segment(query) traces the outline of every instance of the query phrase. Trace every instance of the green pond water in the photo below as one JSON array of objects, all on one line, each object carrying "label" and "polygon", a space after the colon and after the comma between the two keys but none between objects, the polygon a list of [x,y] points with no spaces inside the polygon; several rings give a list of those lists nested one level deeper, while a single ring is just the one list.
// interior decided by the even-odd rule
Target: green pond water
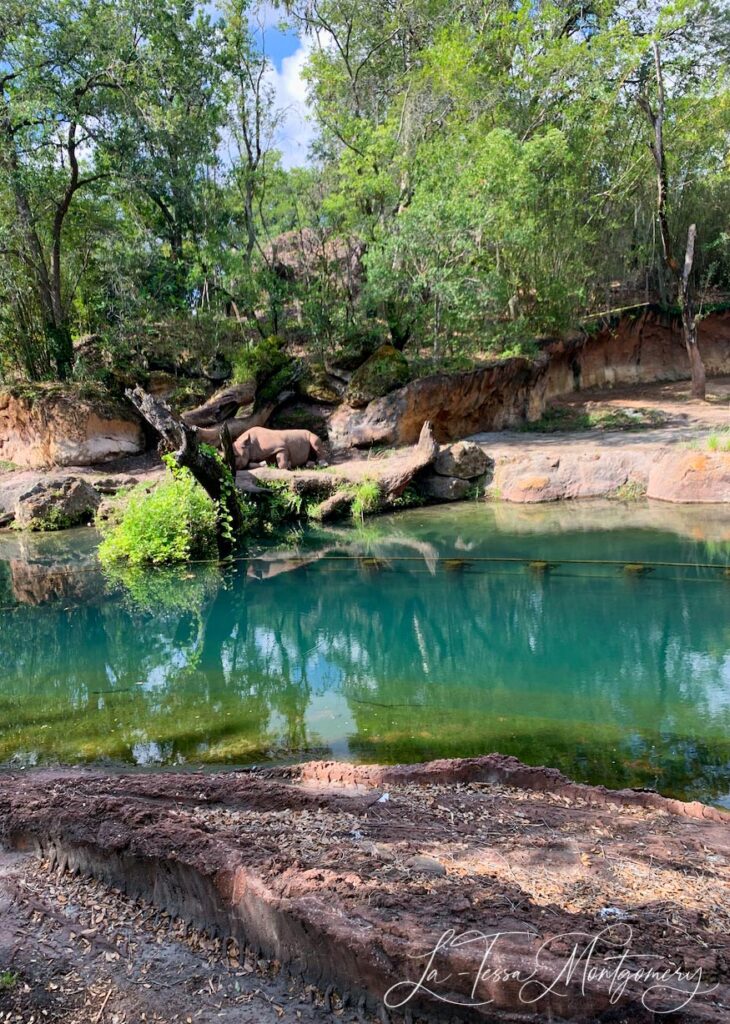
[{"label": "green pond water", "polygon": [[268,549],[223,571],[211,564],[178,571],[148,570],[120,580],[105,579],[96,562],[93,530],[37,538],[0,534],[0,764],[10,766],[83,762],[151,766],[235,765],[314,756],[389,762],[500,752],[559,768],[576,779],[613,786],[645,786],[678,796],[730,805],[730,519],[726,509],[589,503],[537,508],[476,504],[416,511],[372,520],[362,528],[303,533],[294,545]]}]

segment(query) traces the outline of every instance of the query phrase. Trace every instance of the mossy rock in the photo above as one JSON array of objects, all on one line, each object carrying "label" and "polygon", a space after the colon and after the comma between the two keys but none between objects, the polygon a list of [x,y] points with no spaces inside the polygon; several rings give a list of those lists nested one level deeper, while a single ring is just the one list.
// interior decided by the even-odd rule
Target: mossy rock
[{"label": "mossy rock", "polygon": [[346,394],[346,401],[355,408],[366,406],[372,400],[383,396],[407,383],[410,377],[408,362],[403,354],[390,345],[385,344],[381,346],[356,370],[351,379]]},{"label": "mossy rock", "polygon": [[330,380],[324,367],[315,365],[308,368],[298,385],[299,391],[308,398],[314,401],[330,405],[337,404],[341,399],[341,395],[335,388]]},{"label": "mossy rock", "polygon": [[324,409],[318,406],[301,403],[293,403],[276,410],[268,425],[273,429],[309,429],[323,439],[327,439],[327,422]]},{"label": "mossy rock", "polygon": [[371,330],[357,330],[352,333],[339,344],[335,353],[330,356],[329,362],[332,367],[347,372],[352,372],[358,369],[384,342],[384,336],[379,331]]}]

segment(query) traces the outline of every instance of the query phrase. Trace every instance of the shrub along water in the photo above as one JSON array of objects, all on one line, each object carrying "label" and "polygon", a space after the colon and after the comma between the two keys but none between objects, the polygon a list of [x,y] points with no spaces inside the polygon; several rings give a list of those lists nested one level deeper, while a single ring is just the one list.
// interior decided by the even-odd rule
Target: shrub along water
[{"label": "shrub along water", "polygon": [[174,477],[149,490],[141,484],[126,495],[113,510],[108,519],[97,522],[104,536],[99,549],[99,557],[104,565],[123,561],[131,565],[180,563],[200,558],[213,557],[216,552],[216,510],[214,504],[187,470],[176,470]]}]

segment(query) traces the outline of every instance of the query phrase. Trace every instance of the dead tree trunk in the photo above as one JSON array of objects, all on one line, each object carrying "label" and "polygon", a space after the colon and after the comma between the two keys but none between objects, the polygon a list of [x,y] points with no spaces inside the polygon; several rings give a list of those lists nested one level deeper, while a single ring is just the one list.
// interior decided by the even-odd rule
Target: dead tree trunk
[{"label": "dead tree trunk", "polygon": [[182,414],[183,419],[189,426],[206,427],[213,427],[233,417],[241,406],[248,406],[252,404],[255,398],[256,390],[256,384],[252,381],[241,384],[235,384],[224,388],[218,391],[203,404]]},{"label": "dead tree trunk", "polygon": [[216,507],[216,539],[219,553],[223,558],[230,554],[236,538],[242,534],[243,520],[239,494],[228,468],[220,458],[200,447],[196,428],[188,426],[174,414],[165,403],[138,387],[133,390],[127,390],[126,395],[146,421],[150,424],[160,437],[159,451],[163,454],[171,454],[177,466],[187,468],[213,501]]},{"label": "dead tree trunk", "polygon": [[657,105],[655,110],[646,94],[639,94],[638,101],[653,130],[653,139],[650,146],[657,174],[657,216],[660,229],[664,264],[675,280],[678,298],[682,312],[682,333],[690,364],[692,396],[704,400],[706,393],[706,376],[697,340],[697,329],[691,280],[697,226],[691,225],[689,229],[683,270],[674,255],[667,211],[668,180],[663,132],[665,109],[664,81],[659,46],[654,41],[653,49],[657,90]]},{"label": "dead tree trunk", "polygon": [[689,228],[688,233],[684,266],[680,282],[680,299],[682,312],[683,334],[690,362],[692,383],[692,396],[704,400],[706,396],[706,377],[704,365],[699,351],[697,335],[697,325],[694,304],[694,296],[690,281],[694,255],[694,251],[696,235],[696,225],[692,224]]}]

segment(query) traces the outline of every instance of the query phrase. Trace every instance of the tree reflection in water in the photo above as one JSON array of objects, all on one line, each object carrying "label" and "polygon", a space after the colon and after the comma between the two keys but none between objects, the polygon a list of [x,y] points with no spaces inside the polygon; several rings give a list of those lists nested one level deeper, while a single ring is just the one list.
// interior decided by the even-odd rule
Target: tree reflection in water
[{"label": "tree reflection in water", "polygon": [[[511,522],[503,506],[496,510],[422,511],[371,524],[365,534],[331,530],[286,551],[273,550],[223,571],[213,564],[172,571],[153,570],[106,581],[94,563],[93,546],[9,554],[0,583],[17,606],[0,618],[0,654],[4,668],[0,700],[0,760],[14,762],[111,760],[138,763],[242,763],[284,757],[346,755],[365,760],[397,761],[501,751],[534,763],[550,763],[579,778],[611,785],[647,785],[681,796],[716,797],[730,790],[730,628],[726,612],[729,589],[722,570],[661,568],[640,577],[625,576],[616,565],[568,564],[566,559],[699,563],[728,561],[722,521],[711,517],[712,537],[697,539],[698,518],[675,534],[620,513],[620,528],[608,530],[609,512],[591,520],[583,506],[571,528],[518,511]],[[481,562],[486,557],[545,559],[553,568],[532,572],[523,562]]]}]

